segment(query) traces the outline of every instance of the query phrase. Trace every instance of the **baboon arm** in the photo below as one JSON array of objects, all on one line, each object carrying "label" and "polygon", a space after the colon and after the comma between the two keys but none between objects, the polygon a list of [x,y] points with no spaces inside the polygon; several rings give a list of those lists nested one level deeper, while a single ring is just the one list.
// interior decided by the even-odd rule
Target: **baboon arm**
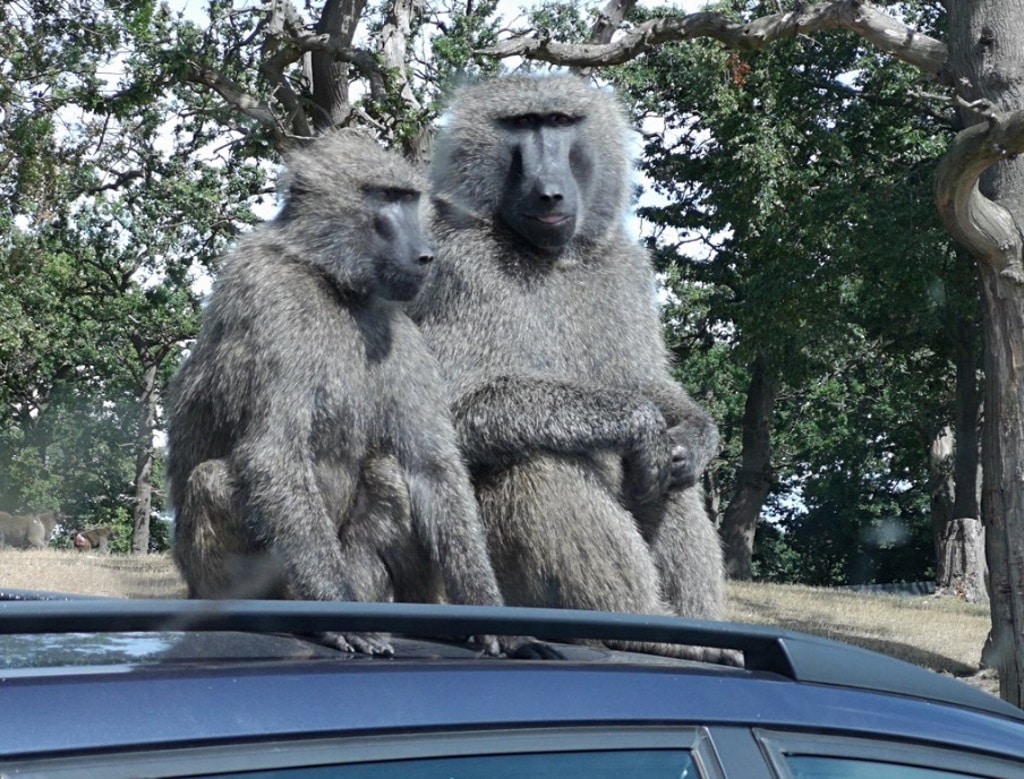
[{"label": "baboon arm", "polygon": [[[444,463],[436,463],[405,472],[412,514],[442,574],[448,599],[454,603],[485,605],[502,605],[503,601],[488,553],[486,539],[478,518],[475,498],[467,488],[469,477],[459,468],[453,468]],[[453,452],[453,462],[458,462],[458,454]]]},{"label": "baboon arm", "polygon": [[[240,445],[232,455],[232,467],[239,478],[245,523],[255,530],[261,541],[266,544],[297,598],[313,600],[360,600],[348,582],[334,522],[328,511],[316,478],[312,455],[308,450],[308,433],[303,434],[302,429],[277,420],[274,424],[282,432],[281,436],[266,435]],[[354,484],[335,485],[335,494],[340,496],[344,490],[354,493]]]},{"label": "baboon arm", "polygon": [[497,463],[520,459],[540,450],[571,455],[610,450],[625,455],[650,445],[653,440],[665,436],[666,424],[658,408],[642,394],[594,386],[572,384],[539,377],[498,377],[471,387],[456,400],[452,409],[460,446],[470,463]]}]

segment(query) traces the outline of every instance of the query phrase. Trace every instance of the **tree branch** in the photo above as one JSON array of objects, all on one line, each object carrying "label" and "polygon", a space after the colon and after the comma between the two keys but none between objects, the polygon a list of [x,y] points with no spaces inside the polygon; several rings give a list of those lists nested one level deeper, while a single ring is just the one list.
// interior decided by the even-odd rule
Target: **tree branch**
[{"label": "tree branch", "polygon": [[187,81],[208,87],[213,90],[230,105],[244,115],[253,119],[273,133],[276,139],[280,137],[282,130],[272,109],[266,102],[260,100],[247,92],[234,82],[218,72],[201,66],[195,63],[189,63],[189,69],[185,76]]},{"label": "tree branch", "polygon": [[953,83],[947,69],[948,53],[945,43],[911,29],[864,0],[836,0],[768,16],[744,24],[735,22],[718,13],[702,12],[683,16],[655,18],[625,32],[617,41],[606,43],[567,44],[534,35],[511,38],[477,54],[502,58],[516,56],[572,67],[596,67],[622,64],[661,44],[697,38],[711,38],[722,42],[726,47],[743,51],[759,50],[780,39],[834,29],[843,29],[857,33],[878,48],[934,76],[943,83]]},{"label": "tree branch", "polygon": [[628,15],[636,5],[637,0],[609,0],[600,13],[597,20],[592,28],[589,43],[598,45],[610,43],[615,33],[621,26]]},{"label": "tree branch", "polygon": [[294,53],[288,44],[292,40],[305,35],[298,12],[288,0],[271,0],[267,5],[268,15],[265,31],[266,35],[261,50],[262,60],[260,68],[269,83],[273,85],[274,94],[281,103],[291,120],[293,134],[300,137],[310,137],[313,133],[299,98],[285,73],[286,68],[304,54]]},{"label": "tree branch", "polygon": [[997,113],[986,103],[971,104],[988,120],[970,127],[957,135],[936,171],[936,196],[938,209],[947,229],[974,258],[992,264],[1001,277],[1018,284],[1024,284],[1024,238],[1009,211],[980,193],[979,180],[983,173],[994,164],[1024,152],[1024,110]]},{"label": "tree branch", "polygon": [[393,74],[393,87],[400,95],[403,101],[412,109],[417,110],[421,107],[406,76],[408,39],[411,35],[412,22],[419,9],[419,0],[391,0],[385,18],[380,34],[380,54],[384,67]]}]

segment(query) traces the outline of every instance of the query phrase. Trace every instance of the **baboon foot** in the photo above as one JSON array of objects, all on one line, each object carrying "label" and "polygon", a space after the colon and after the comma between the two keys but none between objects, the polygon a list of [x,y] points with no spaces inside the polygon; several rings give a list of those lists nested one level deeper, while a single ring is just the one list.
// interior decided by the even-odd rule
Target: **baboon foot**
[{"label": "baboon foot", "polygon": [[390,657],[394,655],[394,650],[391,644],[382,634],[372,633],[348,633],[344,634],[332,632],[317,634],[318,641],[326,645],[347,652],[355,654],[365,654],[373,656],[383,656]]}]

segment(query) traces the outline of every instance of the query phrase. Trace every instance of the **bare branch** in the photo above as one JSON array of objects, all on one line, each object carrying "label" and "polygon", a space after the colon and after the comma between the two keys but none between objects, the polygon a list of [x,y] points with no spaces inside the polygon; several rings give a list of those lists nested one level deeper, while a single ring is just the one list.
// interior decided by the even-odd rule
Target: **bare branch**
[{"label": "bare branch", "polygon": [[621,26],[625,19],[635,6],[638,0],[608,0],[591,30],[589,42],[593,44],[606,44],[610,43],[615,33]]},{"label": "bare branch", "polygon": [[209,87],[230,105],[246,116],[250,117],[272,132],[277,139],[281,136],[281,129],[274,111],[267,103],[253,96],[219,72],[203,67],[195,63],[189,63],[189,69],[185,80]]},{"label": "bare branch", "polygon": [[[609,44],[614,36],[636,4],[637,0],[608,0],[591,29],[589,43],[598,45]],[[582,68],[576,67],[575,71],[584,76],[588,76],[592,68]]]},{"label": "bare branch", "polygon": [[274,93],[290,118],[293,134],[299,137],[310,137],[313,133],[300,101],[285,72],[286,68],[296,60],[306,55],[294,53],[287,44],[292,40],[302,37],[306,34],[302,28],[302,20],[296,8],[287,0],[269,0],[265,7],[267,15],[266,35],[262,48],[262,60],[260,68],[270,84],[274,85]]},{"label": "bare branch", "polygon": [[994,164],[1024,152],[1024,110],[997,112],[986,101],[969,105],[987,120],[963,130],[957,135],[936,171],[936,196],[938,209],[948,230],[972,256],[982,262],[989,262],[1003,279],[1024,285],[1024,265],[1022,261],[1024,238],[1009,211],[981,194],[978,184],[983,173]]},{"label": "bare branch", "polygon": [[718,13],[702,12],[688,15],[653,19],[625,32],[619,39],[609,43],[570,44],[556,42],[547,37],[523,36],[506,40],[477,54],[502,58],[516,56],[572,67],[596,67],[622,64],[661,44],[699,38],[710,38],[722,42],[726,47],[743,51],[759,50],[780,39],[841,28],[856,33],[878,48],[946,83],[951,83],[947,70],[948,53],[945,43],[911,29],[864,0],[835,0],[792,11],[770,15],[741,25]]}]

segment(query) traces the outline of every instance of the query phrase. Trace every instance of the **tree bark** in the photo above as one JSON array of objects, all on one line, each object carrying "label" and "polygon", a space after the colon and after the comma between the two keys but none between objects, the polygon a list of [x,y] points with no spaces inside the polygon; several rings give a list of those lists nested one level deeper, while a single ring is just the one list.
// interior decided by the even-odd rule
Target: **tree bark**
[{"label": "tree bark", "polygon": [[753,363],[743,419],[741,464],[737,479],[736,492],[725,510],[720,530],[723,543],[727,576],[733,579],[748,580],[752,579],[752,561],[754,536],[761,510],[774,482],[774,475],[771,463],[771,421],[777,389],[766,356],[760,354]]},{"label": "tree bark", "polygon": [[[313,51],[311,57],[313,103],[315,104],[314,125],[319,135],[335,126],[346,124],[352,110],[348,90],[348,62],[339,61],[333,51]],[[351,46],[366,0],[327,0],[316,28],[316,34],[330,36],[333,44],[345,47]]]},{"label": "tree bark", "polygon": [[978,101],[961,113],[968,128],[958,135],[937,174],[938,207],[949,230],[976,259],[981,280],[985,346],[982,513],[985,521],[986,553],[990,574],[992,630],[984,656],[998,670],[1002,698],[1020,706],[1024,701],[1024,465],[1024,241],[1018,219],[1024,218],[1024,162],[1010,156],[1024,152],[1024,110],[1024,84],[1024,0],[985,0],[981,2],[948,2],[951,66],[968,101]]},{"label": "tree bark", "polygon": [[158,362],[154,360],[145,368],[140,403],[141,407],[138,430],[134,505],[133,510],[133,524],[131,552],[133,554],[148,554],[150,537],[149,526],[152,509],[154,449],[153,438],[157,418],[158,396],[157,382]]},{"label": "tree bark", "polygon": [[955,445],[953,465],[953,476],[955,487],[953,516],[980,518],[978,479],[979,469],[979,426],[981,406],[981,393],[978,379],[977,324],[960,315],[955,323],[956,387],[955,420]]},{"label": "tree bark", "polygon": [[978,369],[973,325],[965,316],[957,316],[954,326],[954,345],[956,372],[955,428],[946,427],[936,435],[931,444],[929,455],[931,478],[931,504],[937,564],[936,584],[939,589],[969,602],[988,603],[987,582],[987,567],[984,557],[984,535],[981,525],[978,490],[978,420],[981,402],[977,374]]}]

